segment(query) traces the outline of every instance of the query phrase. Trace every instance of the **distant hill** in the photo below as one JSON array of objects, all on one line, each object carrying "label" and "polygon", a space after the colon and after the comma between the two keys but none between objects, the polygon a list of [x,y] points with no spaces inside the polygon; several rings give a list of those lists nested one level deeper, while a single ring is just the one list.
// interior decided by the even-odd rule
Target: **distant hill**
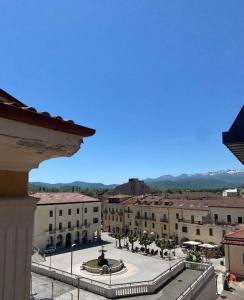
[{"label": "distant hill", "polygon": [[67,183],[57,183],[53,184],[41,182],[30,182],[29,187],[32,188],[37,188],[42,187],[46,188],[51,189],[51,188],[56,189],[67,187],[77,187],[83,189],[96,189],[100,190],[107,189],[112,189],[116,186],[115,184],[107,185],[100,183],[91,183],[79,181],[73,181],[75,182]]},{"label": "distant hill", "polygon": [[161,189],[177,188],[186,189],[211,189],[231,187],[235,187],[244,186],[244,170],[222,170],[222,171],[202,173],[190,174],[182,174],[178,176],[164,175],[157,178],[152,179],[152,178],[145,179],[145,183],[151,187],[155,187]]},{"label": "distant hill", "polygon": [[[152,188],[156,188],[164,190],[173,188],[186,189],[192,189],[196,190],[207,189],[232,188],[237,187],[244,186],[244,170],[222,170],[222,171],[202,173],[190,174],[182,174],[178,176],[167,175],[163,175],[159,177],[155,178],[148,178],[144,180],[147,185]],[[109,189],[113,189],[118,185],[114,184],[106,185],[102,183],[91,183],[79,181],[75,181],[70,183],[60,183],[52,184],[40,182],[31,182],[29,185],[31,189],[37,189],[41,187],[50,189],[69,188],[76,187],[82,189],[95,189],[100,190]]]}]

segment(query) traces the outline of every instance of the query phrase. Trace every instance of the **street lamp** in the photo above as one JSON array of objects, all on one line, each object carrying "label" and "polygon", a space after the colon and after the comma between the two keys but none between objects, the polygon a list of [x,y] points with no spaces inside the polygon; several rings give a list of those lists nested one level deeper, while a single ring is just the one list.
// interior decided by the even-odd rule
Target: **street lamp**
[{"label": "street lamp", "polygon": [[80,300],[80,282],[81,276],[79,276],[77,277],[78,281],[78,295],[77,300]]},{"label": "street lamp", "polygon": [[112,267],[110,265],[109,269],[110,277],[110,289],[111,287],[111,279],[112,271]]},{"label": "street lamp", "polygon": [[51,271],[51,258],[52,254],[51,251],[49,257],[50,255],[50,263],[49,268]]},{"label": "street lamp", "polygon": [[73,247],[77,246],[76,245],[75,243],[71,245],[71,276],[73,274],[72,270],[73,264]]}]

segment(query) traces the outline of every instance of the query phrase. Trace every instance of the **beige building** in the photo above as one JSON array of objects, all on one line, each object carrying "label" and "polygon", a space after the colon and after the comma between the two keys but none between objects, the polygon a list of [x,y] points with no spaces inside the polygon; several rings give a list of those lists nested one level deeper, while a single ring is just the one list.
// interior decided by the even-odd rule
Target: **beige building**
[{"label": "beige building", "polygon": [[236,275],[237,275],[238,279],[243,279],[244,277],[244,229],[241,229],[234,232],[227,234],[224,239],[222,243],[225,245],[225,255],[226,267],[227,271]]},{"label": "beige building", "polygon": [[113,195],[103,202],[103,231],[118,232],[141,234],[145,232],[154,234],[156,238],[173,238],[178,245],[187,240],[198,240],[205,243],[212,243],[220,245],[225,234],[237,228],[239,224],[242,224],[244,220],[244,201],[240,198],[221,198],[207,197],[195,199],[190,199],[183,195],[183,198],[174,199],[172,194],[170,198],[163,196],[140,196],[132,197],[124,195]]},{"label": "beige building", "polygon": [[101,218],[101,201],[97,199],[77,193],[37,193],[33,195],[41,200],[37,204],[37,208],[35,214],[34,237],[34,243],[39,249],[43,250],[52,247],[56,248],[69,247],[73,244],[89,243],[99,239],[100,238]]}]

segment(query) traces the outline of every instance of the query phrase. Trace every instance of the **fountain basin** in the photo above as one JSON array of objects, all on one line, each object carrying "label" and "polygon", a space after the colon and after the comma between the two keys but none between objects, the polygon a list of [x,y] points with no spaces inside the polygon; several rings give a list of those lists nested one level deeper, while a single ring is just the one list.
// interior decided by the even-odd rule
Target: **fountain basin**
[{"label": "fountain basin", "polygon": [[100,266],[98,264],[98,259],[94,259],[83,263],[81,269],[91,273],[100,274],[104,274],[115,273],[120,271],[124,268],[124,264],[122,260],[109,259],[108,257],[107,262],[108,260],[108,265]]}]

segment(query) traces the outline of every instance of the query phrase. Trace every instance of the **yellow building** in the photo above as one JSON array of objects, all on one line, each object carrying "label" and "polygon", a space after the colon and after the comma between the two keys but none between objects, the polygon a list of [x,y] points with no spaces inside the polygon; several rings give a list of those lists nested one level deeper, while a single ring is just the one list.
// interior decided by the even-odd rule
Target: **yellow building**
[{"label": "yellow building", "polygon": [[242,224],[244,219],[244,201],[240,198],[215,198],[211,197],[207,198],[189,199],[186,197],[174,199],[174,197],[168,198],[164,196],[141,196],[131,197],[124,195],[114,195],[103,202],[103,230],[111,232],[122,232],[128,234],[135,234],[139,235],[146,232],[155,235],[156,238],[173,238],[178,245],[188,240],[198,240],[205,243],[212,243],[220,245],[222,240],[226,233],[238,228],[238,224]]},{"label": "yellow building", "polygon": [[52,247],[57,248],[66,247],[70,247],[73,243],[80,244],[94,241],[100,238],[101,218],[101,201],[95,198],[76,193],[37,193],[33,195],[41,200],[37,204],[37,208],[35,214],[34,239],[34,244],[42,250]]}]

